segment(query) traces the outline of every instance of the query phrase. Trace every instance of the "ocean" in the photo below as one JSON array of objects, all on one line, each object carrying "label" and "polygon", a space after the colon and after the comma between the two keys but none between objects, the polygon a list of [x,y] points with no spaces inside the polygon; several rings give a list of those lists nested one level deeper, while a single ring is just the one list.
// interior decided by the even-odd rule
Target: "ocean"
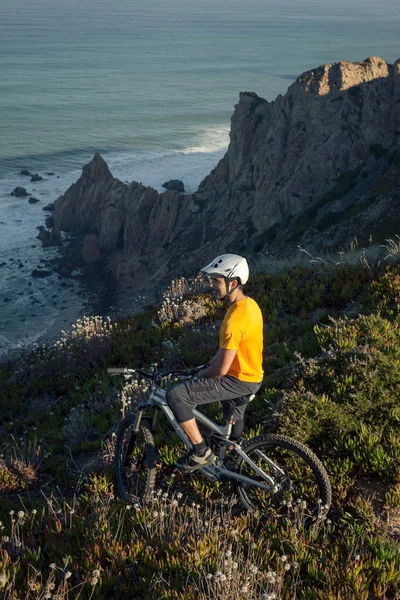
[{"label": "ocean", "polygon": [[[327,3],[314,0],[75,0],[0,0],[0,355],[10,348],[36,340],[72,306],[81,307],[84,293],[78,272],[68,279],[60,279],[56,273],[39,280],[30,275],[38,267],[52,271],[58,249],[43,249],[36,236],[47,214],[42,209],[61,194],[79,177],[82,166],[99,150],[114,175],[125,181],[136,180],[162,191],[162,183],[169,179],[183,179],[187,191],[193,192],[226,151],[229,141],[230,118],[240,90],[253,91],[270,101],[284,92],[300,73],[323,64],[340,60],[359,61],[376,54],[391,63],[400,56],[398,0],[352,0]],[[27,199],[10,196],[15,186],[24,186],[39,202],[30,205]],[[34,183],[19,173],[23,168],[44,178]]]}]

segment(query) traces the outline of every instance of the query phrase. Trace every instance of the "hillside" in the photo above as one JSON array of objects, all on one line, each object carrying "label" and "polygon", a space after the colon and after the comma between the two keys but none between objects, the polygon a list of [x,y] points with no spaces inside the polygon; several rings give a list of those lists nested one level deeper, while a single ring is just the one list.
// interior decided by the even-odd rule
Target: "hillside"
[{"label": "hillside", "polygon": [[400,271],[397,246],[394,240],[378,260],[351,265],[344,260],[336,266],[319,264],[291,268],[274,275],[264,273],[252,278],[246,291],[260,303],[265,319],[264,384],[247,415],[246,437],[266,431],[286,433],[310,445],[325,464],[331,478],[334,500],[328,519],[304,530],[301,513],[296,507],[283,515],[272,510],[267,520],[243,512],[238,506],[220,501],[230,497],[229,486],[213,484],[199,477],[177,478],[173,472],[174,461],[182,450],[175,436],[163,426],[155,439],[160,447],[157,493],[151,505],[124,505],[115,493],[111,466],[118,420],[147,392],[141,382],[110,380],[105,373],[108,366],[171,366],[192,367],[205,361],[215,349],[224,307],[195,290],[196,283],[176,279],[165,294],[163,304],[114,323],[103,317],[87,317],[78,323],[71,334],[62,334],[57,344],[41,346],[0,367],[1,400],[0,493],[0,592],[5,599],[74,598],[156,599],[321,599],[394,600],[400,592],[400,312]]}]

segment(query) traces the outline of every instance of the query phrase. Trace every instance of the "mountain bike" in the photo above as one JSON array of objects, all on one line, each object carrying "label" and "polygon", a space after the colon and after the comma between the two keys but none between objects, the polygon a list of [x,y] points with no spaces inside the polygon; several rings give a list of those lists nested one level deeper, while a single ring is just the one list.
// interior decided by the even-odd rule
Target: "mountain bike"
[{"label": "mountain bike", "polygon": [[[309,523],[327,515],[331,502],[331,486],[327,472],[318,457],[305,445],[285,435],[271,434],[260,435],[251,439],[230,439],[233,423],[231,415],[222,426],[198,410],[194,410],[194,416],[203,434],[207,445],[211,447],[216,457],[215,463],[197,470],[191,476],[201,475],[214,482],[219,481],[231,482],[235,493],[244,508],[264,513],[270,508],[290,507],[300,503],[305,522]],[[126,416],[120,423],[116,440],[114,466],[117,487],[120,495],[127,502],[147,502],[152,498],[155,485],[157,455],[153,435],[157,430],[161,414],[165,415],[168,422],[189,450],[192,445],[167,404],[166,391],[161,386],[164,379],[170,375],[181,381],[194,376],[202,367],[191,370],[171,370],[163,372],[147,372],[141,369],[115,368],[108,369],[109,375],[141,376],[151,381],[151,391],[148,398],[138,404],[137,411]],[[249,401],[256,396],[251,395]]]}]

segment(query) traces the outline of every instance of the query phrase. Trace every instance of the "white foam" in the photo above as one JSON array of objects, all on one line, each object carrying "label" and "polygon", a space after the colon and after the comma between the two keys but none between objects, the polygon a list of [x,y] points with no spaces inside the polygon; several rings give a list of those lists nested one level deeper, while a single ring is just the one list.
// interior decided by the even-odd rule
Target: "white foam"
[{"label": "white foam", "polygon": [[183,152],[186,154],[219,153],[226,150],[229,143],[229,127],[214,127],[216,128],[207,129],[199,135],[199,145],[186,148]]},{"label": "white foam", "polygon": [[179,179],[183,181],[186,192],[195,192],[203,179],[208,175],[225,153],[228,145],[228,128],[216,127],[205,131],[199,134],[199,144],[178,151],[174,150],[165,151],[143,150],[105,154],[105,158],[113,175],[123,181],[138,181],[145,185],[150,186],[160,192],[165,191],[162,185],[165,181],[172,179]]}]

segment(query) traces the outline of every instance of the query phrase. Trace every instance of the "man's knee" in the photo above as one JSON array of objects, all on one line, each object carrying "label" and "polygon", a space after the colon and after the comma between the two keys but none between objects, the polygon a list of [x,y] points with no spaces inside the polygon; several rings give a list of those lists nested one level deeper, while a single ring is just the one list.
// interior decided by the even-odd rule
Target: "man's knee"
[{"label": "man's knee", "polygon": [[193,418],[193,409],[191,405],[185,402],[184,393],[184,389],[180,384],[171,388],[167,391],[166,396],[167,402],[175,417],[178,423],[185,422]]},{"label": "man's knee", "polygon": [[166,391],[166,399],[169,406],[174,413],[174,406],[175,406],[180,402],[179,397],[177,391],[177,387],[179,386],[175,386]]}]

